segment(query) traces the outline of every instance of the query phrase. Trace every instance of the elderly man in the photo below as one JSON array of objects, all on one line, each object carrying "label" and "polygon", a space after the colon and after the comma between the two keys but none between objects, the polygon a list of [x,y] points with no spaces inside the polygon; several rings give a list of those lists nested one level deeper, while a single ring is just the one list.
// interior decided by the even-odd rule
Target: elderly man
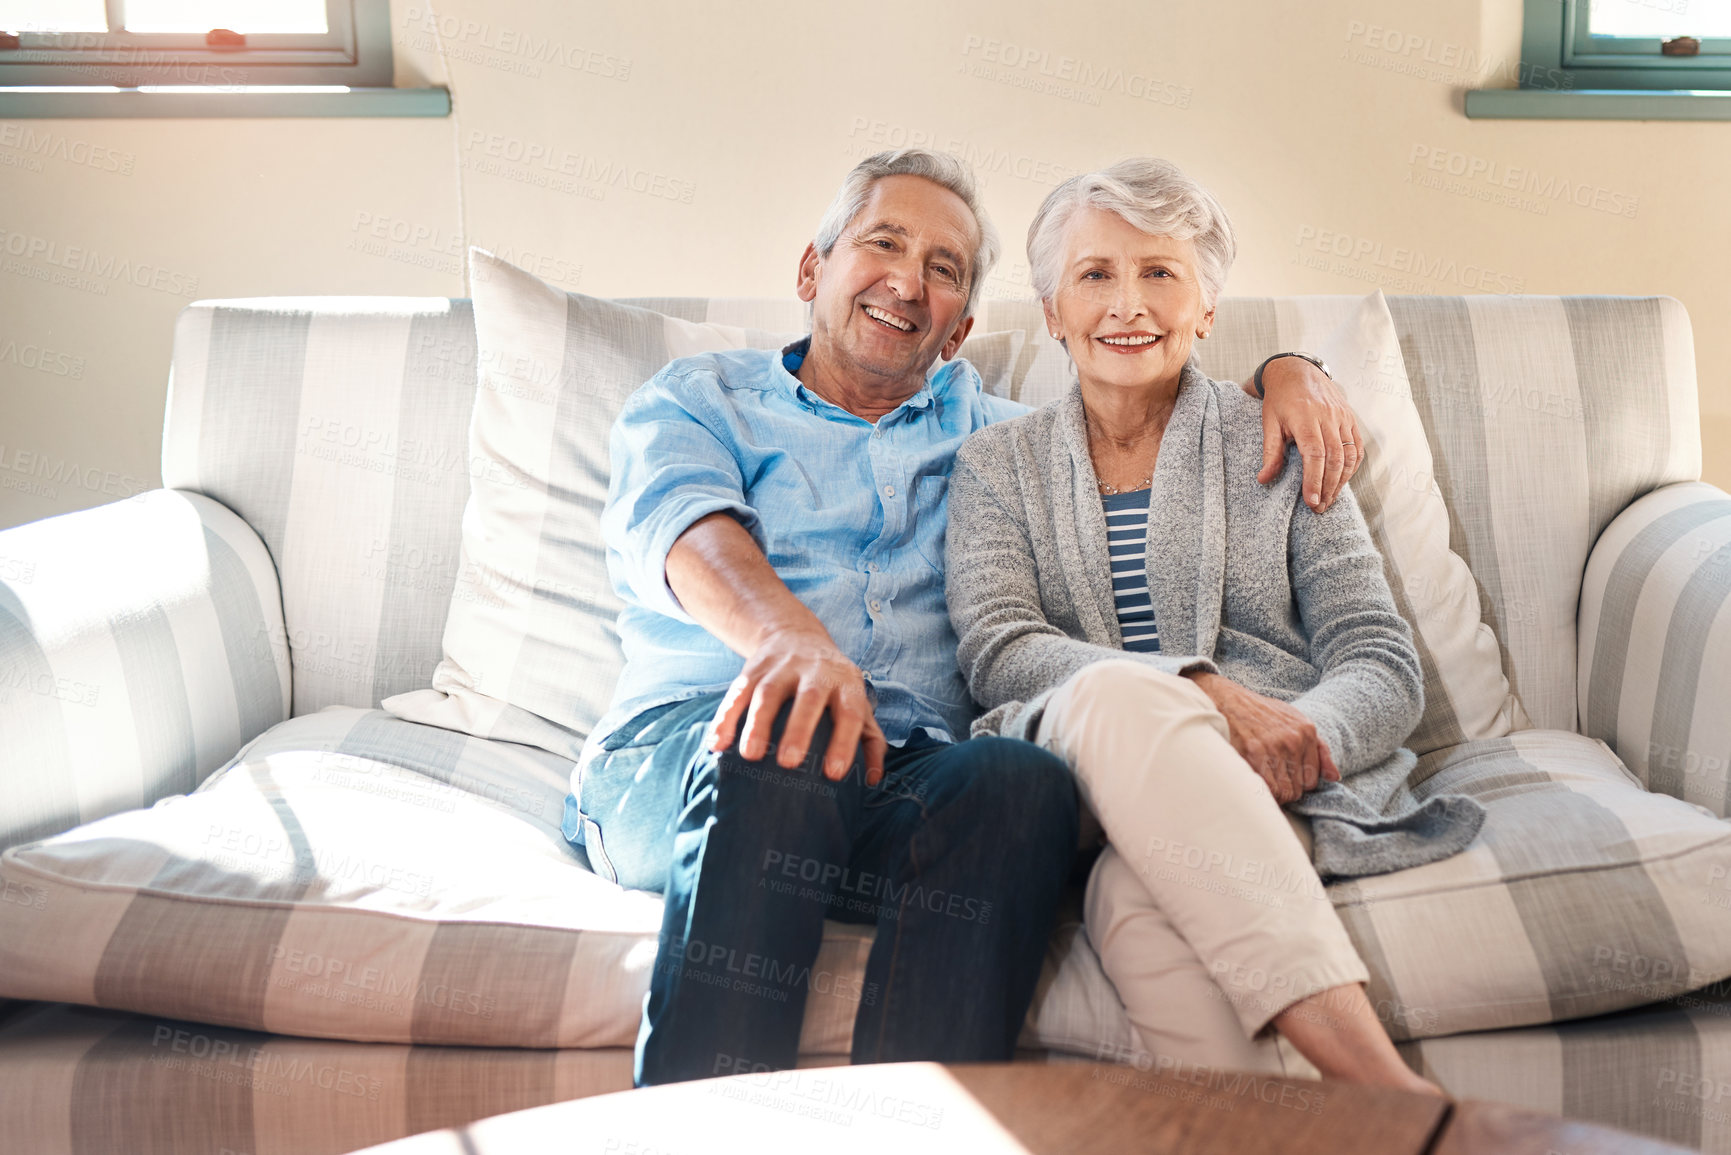
[{"label": "elderly man", "polygon": [[[956,357],[998,245],[965,165],[943,154],[905,150],[871,156],[851,172],[799,261],[798,294],[814,306],[812,335],[779,351],[737,350],[675,360],[630,397],[611,435],[612,483],[603,523],[611,578],[626,604],[617,622],[627,659],[611,708],[585,747],[565,836],[583,843],[596,870],[628,887],[665,892],[664,927],[636,1048],[639,1085],[794,1066],[808,990],[855,1002],[853,1062],[1009,1059],[1031,1000],[1061,892],[1077,846],[1078,803],[1064,761],[1028,742],[966,736],[975,711],[957,664],[942,575],[946,483],[956,449],[973,430],[1026,409],[983,393],[978,373]],[[1270,411],[1305,443],[1339,442],[1352,421],[1324,376],[1288,357],[1267,372]],[[825,917],[877,926],[863,982],[838,981],[818,959]],[[1330,464],[1318,450],[1306,458],[1307,492],[1326,505],[1347,472],[1337,444]],[[1268,478],[1278,470],[1282,436],[1271,424]]]}]

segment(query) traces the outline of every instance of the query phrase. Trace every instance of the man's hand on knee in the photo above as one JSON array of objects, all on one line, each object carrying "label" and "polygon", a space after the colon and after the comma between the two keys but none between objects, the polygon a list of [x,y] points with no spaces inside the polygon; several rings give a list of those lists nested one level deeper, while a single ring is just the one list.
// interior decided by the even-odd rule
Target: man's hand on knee
[{"label": "man's hand on knee", "polygon": [[827,708],[833,724],[822,773],[832,781],[844,778],[857,750],[863,748],[867,784],[875,786],[882,779],[887,743],[873,715],[862,672],[839,650],[825,631],[794,627],[770,632],[749,659],[722,701],[715,722],[711,751],[726,750],[738,736],[740,757],[757,761],[767,754],[776,717],[790,696],[794,702],[779,742],[777,764],[790,770],[805,758],[822,715]]}]

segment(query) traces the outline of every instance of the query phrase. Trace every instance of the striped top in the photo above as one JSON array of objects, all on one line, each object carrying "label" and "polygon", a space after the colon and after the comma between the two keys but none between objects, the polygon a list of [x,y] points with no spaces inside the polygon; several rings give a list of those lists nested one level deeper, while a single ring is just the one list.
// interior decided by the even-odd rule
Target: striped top
[{"label": "striped top", "polygon": [[1116,610],[1125,649],[1132,651],[1158,652],[1160,648],[1158,633],[1151,602],[1146,566],[1146,529],[1151,488],[1102,496],[1108,532],[1108,542]]}]

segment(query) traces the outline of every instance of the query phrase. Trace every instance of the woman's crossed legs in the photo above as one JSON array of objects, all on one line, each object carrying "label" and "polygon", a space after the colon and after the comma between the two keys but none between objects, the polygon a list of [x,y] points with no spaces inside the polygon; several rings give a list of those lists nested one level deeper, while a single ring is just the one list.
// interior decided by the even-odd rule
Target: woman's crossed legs
[{"label": "woman's crossed legs", "polygon": [[1050,697],[1035,740],[1065,758],[1077,776],[1080,792],[1110,839],[1089,880],[1085,922],[1106,974],[1118,989],[1142,1048],[1160,1070],[1186,1065],[1292,1074],[1309,1073],[1263,1029],[1271,1024],[1325,1076],[1436,1091],[1403,1065],[1362,991],[1369,974],[1329,901],[1294,824],[1230,742],[1225,719],[1195,683],[1131,660],[1107,660],[1078,672]]}]

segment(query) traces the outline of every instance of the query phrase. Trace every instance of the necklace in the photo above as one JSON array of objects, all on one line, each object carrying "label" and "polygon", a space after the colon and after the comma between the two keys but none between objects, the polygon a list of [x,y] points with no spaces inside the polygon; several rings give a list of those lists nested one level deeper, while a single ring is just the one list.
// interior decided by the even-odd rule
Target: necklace
[{"label": "necklace", "polygon": [[[1097,480],[1097,486],[1100,493],[1107,496],[1133,492],[1152,485],[1152,471],[1149,476],[1126,486],[1114,486]],[[1175,403],[1168,404],[1152,424],[1154,438],[1162,435]],[[1096,437],[1096,426],[1094,415],[1084,408],[1084,414],[1091,455]],[[1105,440],[1102,434],[1100,440]]]}]

